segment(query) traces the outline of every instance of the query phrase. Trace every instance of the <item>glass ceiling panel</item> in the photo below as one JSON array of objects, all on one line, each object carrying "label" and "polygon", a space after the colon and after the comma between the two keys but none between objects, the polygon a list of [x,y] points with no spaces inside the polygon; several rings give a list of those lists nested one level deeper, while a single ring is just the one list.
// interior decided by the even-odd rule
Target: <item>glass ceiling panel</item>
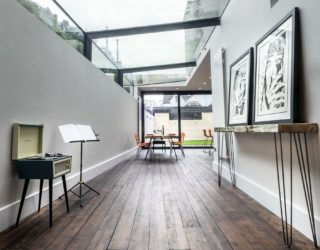
[{"label": "glass ceiling panel", "polygon": [[113,29],[133,27],[175,22],[180,22],[186,20],[194,20],[215,17],[220,17],[223,11],[230,0],[133,0],[56,0],[75,20],[85,31],[93,31],[109,29]]},{"label": "glass ceiling panel", "polygon": [[184,68],[168,69],[164,70],[148,71],[142,72],[128,73],[123,75],[127,78],[131,80],[129,81],[135,84],[133,85],[148,85],[164,83],[168,83],[186,81],[188,75],[192,68],[193,67],[186,67],[188,68]]},{"label": "glass ceiling panel", "polygon": [[127,36],[116,37],[97,39],[95,41],[98,46],[111,58],[116,62],[119,68],[127,68],[169,64],[179,63],[191,61],[195,61],[206,43],[214,28],[212,27],[205,27],[207,28],[202,28],[183,30],[179,30],[155,33],[151,33]]}]

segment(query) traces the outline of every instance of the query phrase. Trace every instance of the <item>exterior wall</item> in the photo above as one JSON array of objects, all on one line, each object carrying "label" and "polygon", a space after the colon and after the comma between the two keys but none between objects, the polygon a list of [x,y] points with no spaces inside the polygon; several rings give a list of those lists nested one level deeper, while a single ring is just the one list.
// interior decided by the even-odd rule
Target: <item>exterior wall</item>
[{"label": "exterior wall", "polygon": [[[181,122],[181,126],[182,132],[185,132],[186,134],[185,140],[204,140],[205,138],[203,134],[203,129],[211,129],[212,127],[212,113],[202,113],[202,120],[182,120]],[[155,128],[161,130],[163,124],[165,129],[165,133],[177,133],[178,127],[178,121],[176,120],[169,120],[169,113],[156,113],[155,116]]]},{"label": "exterior wall", "polygon": [[[295,7],[300,7],[301,23],[302,58],[300,71],[303,75],[299,94],[300,98],[299,104],[301,113],[305,122],[320,122],[319,96],[320,90],[320,72],[319,67],[320,63],[319,48],[320,31],[319,27],[320,19],[319,13],[320,7],[320,1],[316,0],[301,1],[297,0],[281,0],[271,9],[269,0],[231,0],[221,20],[221,26],[217,27],[206,47],[211,52],[211,60],[220,48],[225,48],[225,73],[226,79],[225,86],[228,90],[229,74],[229,67],[238,57],[255,44],[262,36]],[[256,135],[248,134],[235,134],[235,154],[237,178],[237,187],[241,189],[271,211],[280,216],[279,202],[276,177],[275,157],[273,136],[265,134]],[[310,227],[300,174],[296,158],[294,158],[293,185],[293,226],[307,236],[311,237]],[[319,229],[320,194],[315,191],[320,189],[319,134],[307,136],[310,140],[309,150],[312,175],[311,176],[313,186],[315,211],[317,222],[317,229]],[[284,136],[286,173],[288,173],[289,159],[289,138]],[[214,72],[213,67],[215,62],[211,61],[211,72]],[[216,161],[212,168],[217,171]],[[224,171],[226,179],[229,171]],[[213,106],[217,105],[214,99]]]},{"label": "exterior wall", "polygon": [[[0,149],[0,171],[0,231],[15,223],[19,202],[22,191],[23,181],[18,179],[15,166],[11,159],[11,132],[13,123],[44,124],[44,143],[43,152],[57,152],[72,155],[73,159],[72,173],[67,176],[68,188],[78,182],[80,150],[79,144],[64,144],[58,130],[59,125],[71,123],[78,124],[90,124],[100,136],[101,141],[97,143],[85,143],[84,148],[84,179],[87,180],[108,169],[134,152],[135,147],[134,134],[137,130],[137,101],[111,79],[106,76],[90,62],[24,8],[17,1],[3,0],[0,3],[0,35],[1,39],[0,54],[0,130],[1,134]],[[37,209],[39,181],[31,181],[22,217],[30,214]],[[54,181],[54,198],[58,197],[62,192],[61,178]],[[45,191],[43,205],[47,203],[47,194]]]}]

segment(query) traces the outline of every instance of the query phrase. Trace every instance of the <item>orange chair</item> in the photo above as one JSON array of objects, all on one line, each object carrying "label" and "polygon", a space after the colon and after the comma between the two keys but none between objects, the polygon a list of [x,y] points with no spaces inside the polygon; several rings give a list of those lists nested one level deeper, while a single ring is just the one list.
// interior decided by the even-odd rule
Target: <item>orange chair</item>
[{"label": "orange chair", "polygon": [[144,149],[148,149],[150,147],[150,143],[144,142],[146,143],[143,143],[141,142],[139,134],[136,133],[134,136],[135,136],[136,145],[138,146],[136,157],[137,157],[137,159],[140,154],[143,148]]},{"label": "orange chair", "polygon": [[215,147],[213,147],[213,135],[211,129],[208,130],[208,134],[209,140],[208,138],[209,152],[208,152],[210,156],[211,154],[211,150],[213,149],[215,152]]},{"label": "orange chair", "polygon": [[185,158],[185,154],[183,148],[184,141],[185,137],[185,133],[183,132],[182,132],[180,137],[180,141],[175,141],[171,140],[171,145],[170,156],[172,152],[172,150],[173,150],[175,154],[177,160],[177,157],[175,149],[175,145],[178,148],[180,148],[183,155]]}]

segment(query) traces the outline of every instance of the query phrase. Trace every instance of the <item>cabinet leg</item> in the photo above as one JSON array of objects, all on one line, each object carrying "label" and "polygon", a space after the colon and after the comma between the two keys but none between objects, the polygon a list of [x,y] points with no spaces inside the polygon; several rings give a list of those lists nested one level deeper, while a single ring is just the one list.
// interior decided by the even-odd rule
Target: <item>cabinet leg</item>
[{"label": "cabinet leg", "polygon": [[28,187],[30,180],[31,179],[25,179],[25,180],[22,196],[20,203],[17,219],[16,224],[16,226],[18,226],[22,210],[24,202]]},{"label": "cabinet leg", "polygon": [[64,190],[65,199],[66,203],[67,211],[69,214],[69,208],[68,197],[66,184],[66,180],[65,175],[62,175],[63,186]]},{"label": "cabinet leg", "polygon": [[50,227],[52,227],[52,197],[53,183],[53,179],[49,179],[49,219]]},{"label": "cabinet leg", "polygon": [[39,196],[38,211],[39,212],[40,212],[41,204],[42,196],[43,182],[45,180],[41,179],[40,181]]}]

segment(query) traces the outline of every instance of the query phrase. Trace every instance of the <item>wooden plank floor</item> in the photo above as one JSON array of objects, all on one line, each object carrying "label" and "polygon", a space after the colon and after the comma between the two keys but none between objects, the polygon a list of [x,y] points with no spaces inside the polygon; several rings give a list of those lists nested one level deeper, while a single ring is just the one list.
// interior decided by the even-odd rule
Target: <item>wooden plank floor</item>
[{"label": "wooden plank floor", "polygon": [[[34,215],[24,221],[17,227],[0,234],[0,249],[152,249],[284,249],[280,219],[261,206],[248,196],[225,181],[219,190],[217,183],[217,176],[211,169],[211,159],[200,150],[186,150],[186,159],[181,158],[177,161],[157,155],[155,160],[137,160],[133,158],[118,165],[111,170],[97,177],[88,183],[93,187],[101,192],[99,196],[90,191],[85,197],[83,209],[79,208],[79,202],[74,195],[69,195],[71,212],[67,214],[63,198],[55,201],[53,206],[53,227],[49,229],[48,220],[48,207],[42,208],[39,214]],[[294,229],[293,234],[294,243],[292,249],[314,249],[313,243]]]}]

